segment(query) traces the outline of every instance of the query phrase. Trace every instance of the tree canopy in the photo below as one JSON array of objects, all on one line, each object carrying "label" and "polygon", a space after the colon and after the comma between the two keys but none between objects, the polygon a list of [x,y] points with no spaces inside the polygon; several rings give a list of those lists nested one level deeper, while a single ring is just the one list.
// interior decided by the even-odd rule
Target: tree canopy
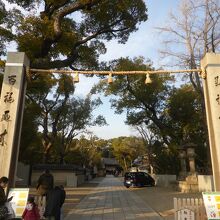
[{"label": "tree canopy", "polygon": [[[207,52],[214,52],[215,53],[220,51],[220,11],[219,13],[220,4],[219,0],[203,0],[199,1],[195,0],[181,0],[179,6],[179,7],[175,12],[170,14],[168,22],[163,26],[158,28],[161,37],[163,45],[160,49],[161,56],[165,58],[170,57],[169,61],[169,65],[174,65],[186,69],[198,69],[200,66],[200,61]],[[209,145],[208,133],[206,119],[205,102],[201,80],[197,71],[188,75],[195,90],[200,96],[200,103],[202,104],[203,120],[203,130],[206,131],[204,135],[206,138],[206,145]],[[209,163],[208,166],[211,171],[211,160],[209,148],[207,146],[207,155]]]},{"label": "tree canopy", "polygon": [[140,23],[147,20],[147,9],[143,0],[113,0],[109,1],[101,0],[10,0],[7,2],[16,4],[19,7],[6,11],[3,2],[0,6],[0,24],[5,23],[4,28],[0,29],[1,46],[0,47],[3,54],[5,51],[5,43],[13,41],[17,42],[17,47],[18,51],[26,52],[31,60],[31,66],[37,68],[55,68],[70,67],[73,69],[94,68],[98,67],[98,55],[106,52],[104,40],[109,41],[116,38],[120,43],[125,43],[132,32],[136,31]]},{"label": "tree canopy", "polygon": [[13,40],[13,35],[11,31],[12,25],[11,21],[10,21],[8,12],[6,11],[4,3],[1,0],[0,5],[0,56],[5,54],[6,48],[7,43]]},{"label": "tree canopy", "polygon": [[[144,84],[145,76],[133,76],[127,75],[121,76],[115,76],[114,80],[112,84],[107,84],[102,81],[93,88],[93,93],[102,92],[107,96],[111,96],[111,104],[115,111],[119,114],[126,111],[126,123],[131,126],[136,128],[143,138],[148,156],[148,159],[158,172],[169,172],[176,173],[178,166],[172,166],[172,162],[177,160],[178,148],[185,143],[193,142],[197,145],[196,149],[198,165],[204,168],[207,164],[205,138],[205,131],[203,125],[203,120],[202,107],[199,94],[193,88],[190,84],[179,86],[170,83],[175,82],[175,78],[167,74],[165,75],[152,75],[152,84]],[[141,57],[132,59],[124,58],[111,62],[110,65],[113,70],[153,70],[152,64]],[[166,163],[166,168],[164,163]]]},{"label": "tree canopy", "polygon": [[[36,144],[35,141],[40,139],[40,144],[38,143],[39,151],[44,157],[43,162],[50,162],[51,152],[58,151],[60,162],[65,163],[64,159],[69,149],[74,138],[80,133],[90,126],[97,125],[102,125],[106,123],[104,118],[100,115],[96,117],[93,117],[93,110],[101,103],[99,99],[92,99],[90,95],[84,98],[76,97],[74,96],[75,86],[74,88],[72,77],[65,75],[58,76],[52,75],[48,75],[41,77],[37,77],[28,83],[27,98],[24,119],[25,124],[22,131],[22,139],[21,154],[23,150],[29,151]],[[32,138],[27,137],[30,131],[32,131]],[[24,158],[22,154],[20,158]]]},{"label": "tree canopy", "polygon": [[120,137],[112,139],[111,140],[111,146],[113,150],[113,154],[121,166],[125,171],[129,169],[128,168],[132,166],[133,161],[139,156],[144,155],[145,151],[146,152],[143,141],[139,138],[135,137]]},{"label": "tree canopy", "polygon": [[[32,68],[36,68],[47,69],[52,68],[91,69],[99,69],[99,55],[106,52],[105,42],[115,39],[120,43],[125,43],[131,34],[137,30],[140,23],[147,20],[147,9],[143,0],[113,0],[109,1],[99,0],[8,0],[8,4],[13,4],[14,8],[5,6],[3,2],[0,3],[0,56],[5,55],[7,43],[15,43],[18,51],[25,52],[30,59]],[[29,138],[25,136],[30,127],[34,136],[33,140],[40,140],[43,147],[43,154],[47,157],[52,147],[55,148],[58,141],[61,148],[59,153],[62,161],[72,140],[78,132],[84,130],[86,126],[105,123],[103,117],[92,118],[92,111],[100,104],[98,100],[92,100],[89,95],[84,99],[74,97],[74,87],[71,77],[58,77],[55,75],[48,75],[41,77],[37,74],[32,74],[31,81],[28,86],[27,92],[26,113],[24,120],[28,119],[29,121],[23,128],[23,149],[31,149],[34,145]],[[33,118],[29,115],[32,114]]]},{"label": "tree canopy", "polygon": [[[94,87],[92,92],[104,92],[105,96],[113,95],[111,99],[112,107],[114,107],[117,113],[121,114],[124,110],[127,114],[127,118],[126,123],[130,125],[136,125],[144,123],[147,125],[153,124],[157,126],[160,130],[165,142],[167,142],[166,135],[163,135],[163,130],[168,126],[163,115],[163,111],[166,106],[166,100],[171,92],[171,88],[168,82],[174,80],[173,77],[167,76],[160,76],[156,75],[152,76],[152,84],[145,85],[145,75],[134,76],[136,75],[124,75],[122,76],[115,76],[115,79],[113,83],[109,85],[101,81],[98,85]],[[126,58],[122,58],[111,62],[110,65],[113,70],[126,70],[130,71],[135,70],[153,70],[152,64],[148,61],[147,61],[142,57],[138,57],[133,59]]]}]

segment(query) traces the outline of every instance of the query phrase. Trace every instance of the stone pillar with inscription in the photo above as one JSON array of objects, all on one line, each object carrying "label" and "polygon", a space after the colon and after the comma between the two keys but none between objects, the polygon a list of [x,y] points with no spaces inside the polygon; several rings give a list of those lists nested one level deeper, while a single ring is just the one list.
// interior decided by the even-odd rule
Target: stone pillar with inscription
[{"label": "stone pillar with inscription", "polygon": [[13,186],[15,182],[16,171],[19,149],[21,131],[23,116],[23,111],[25,98],[26,86],[26,80],[25,71],[26,67],[29,67],[29,60],[24,53],[18,52],[9,52],[7,58],[5,69],[4,78],[1,92],[0,109],[0,176],[7,176],[9,179],[9,187]]},{"label": "stone pillar with inscription", "polygon": [[211,53],[207,53],[201,61],[201,68],[206,72],[203,82],[204,92],[206,108],[207,124],[208,124],[209,138],[210,148],[211,154],[212,166],[214,181],[215,190],[220,192],[220,54]]}]

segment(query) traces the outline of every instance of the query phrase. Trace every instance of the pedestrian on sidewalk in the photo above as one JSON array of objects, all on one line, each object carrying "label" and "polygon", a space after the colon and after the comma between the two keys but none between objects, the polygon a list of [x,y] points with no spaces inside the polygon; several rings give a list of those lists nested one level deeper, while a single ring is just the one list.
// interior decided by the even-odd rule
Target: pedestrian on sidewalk
[{"label": "pedestrian on sidewalk", "polygon": [[38,207],[34,201],[34,197],[29,197],[28,200],[28,202],[24,211],[22,217],[23,220],[40,220],[40,216]]},{"label": "pedestrian on sidewalk", "polygon": [[61,185],[57,187],[60,189],[60,203],[61,211],[60,220],[63,220],[63,208],[62,207],[65,201],[66,195],[66,193],[64,189],[63,185]]},{"label": "pedestrian on sidewalk", "polygon": [[53,190],[54,184],[54,178],[53,176],[47,168],[44,173],[39,177],[37,187],[36,186],[38,194],[42,196],[46,195],[47,191],[51,190],[52,188]]},{"label": "pedestrian on sidewalk", "polygon": [[55,188],[48,191],[46,195],[46,204],[44,216],[45,216],[47,220],[60,220],[61,218],[61,209],[63,204],[65,200],[66,194],[64,189],[63,186],[56,186]]},{"label": "pedestrian on sidewalk", "polygon": [[7,199],[7,197],[5,193],[5,189],[8,185],[9,179],[6,177],[1,177],[0,180],[0,219],[2,220],[6,220],[9,216],[8,204],[6,203],[8,203],[14,198],[12,197],[11,197]]}]

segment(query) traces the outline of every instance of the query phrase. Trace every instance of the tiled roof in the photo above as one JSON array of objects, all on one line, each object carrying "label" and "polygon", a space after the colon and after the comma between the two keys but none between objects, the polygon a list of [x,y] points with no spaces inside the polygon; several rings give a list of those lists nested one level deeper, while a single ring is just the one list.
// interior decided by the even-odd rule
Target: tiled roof
[{"label": "tiled roof", "polygon": [[52,170],[70,170],[81,171],[86,170],[80,166],[68,164],[36,164],[38,165],[33,165],[32,168],[34,170],[47,170],[45,169]]},{"label": "tiled roof", "polygon": [[106,165],[119,165],[119,164],[115,158],[103,158],[103,163]]}]

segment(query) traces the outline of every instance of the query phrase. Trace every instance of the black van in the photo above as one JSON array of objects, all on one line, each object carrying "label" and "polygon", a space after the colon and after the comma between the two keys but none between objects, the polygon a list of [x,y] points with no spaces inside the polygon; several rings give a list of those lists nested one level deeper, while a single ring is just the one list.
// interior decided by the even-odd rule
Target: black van
[{"label": "black van", "polygon": [[140,187],[145,186],[155,186],[155,180],[148,174],[144,172],[126,172],[124,176],[124,186],[128,188],[131,186],[136,186]]}]

